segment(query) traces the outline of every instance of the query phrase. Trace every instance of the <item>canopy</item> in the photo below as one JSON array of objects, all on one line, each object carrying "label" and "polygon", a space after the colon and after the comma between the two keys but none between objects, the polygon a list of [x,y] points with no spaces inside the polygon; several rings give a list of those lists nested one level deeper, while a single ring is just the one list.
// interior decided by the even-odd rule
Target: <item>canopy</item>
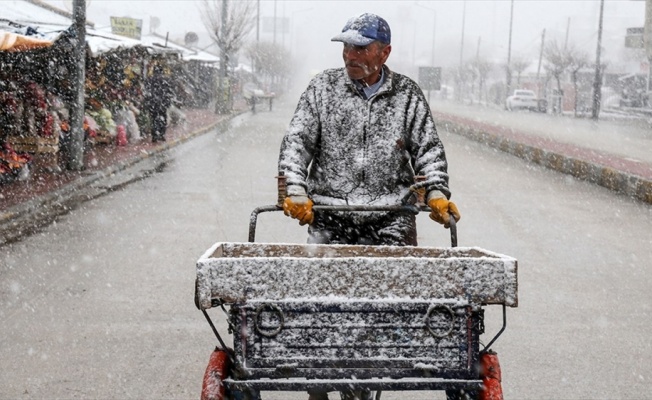
[{"label": "canopy", "polygon": [[35,38],[22,35],[10,32],[0,31],[0,50],[13,52],[30,50],[47,47],[51,46],[53,42],[48,40]]}]

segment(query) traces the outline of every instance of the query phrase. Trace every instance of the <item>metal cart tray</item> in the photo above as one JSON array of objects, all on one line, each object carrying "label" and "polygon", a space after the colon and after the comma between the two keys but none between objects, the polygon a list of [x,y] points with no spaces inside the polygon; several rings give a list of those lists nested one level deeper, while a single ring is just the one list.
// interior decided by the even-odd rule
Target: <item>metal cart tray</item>
[{"label": "metal cart tray", "polygon": [[475,304],[500,304],[512,307],[517,307],[517,262],[514,258],[475,247],[457,247],[453,248],[290,244],[220,242],[211,247],[197,262],[196,302],[201,309],[208,309],[221,302],[232,303],[254,300],[268,300],[308,299],[324,301],[343,300],[408,299],[413,300],[456,299]]}]

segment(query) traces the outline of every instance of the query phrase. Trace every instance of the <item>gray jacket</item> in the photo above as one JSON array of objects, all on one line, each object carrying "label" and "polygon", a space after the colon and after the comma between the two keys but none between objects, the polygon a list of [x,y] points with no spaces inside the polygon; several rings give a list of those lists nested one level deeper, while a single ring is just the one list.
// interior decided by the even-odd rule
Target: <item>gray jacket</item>
[{"label": "gray jacket", "polygon": [[386,79],[375,95],[368,99],[363,97],[348,76],[344,68],[326,70],[314,77],[301,97],[281,146],[278,168],[287,178],[287,185],[302,185],[317,204],[371,204],[376,205],[397,204],[408,193],[416,175],[427,176],[422,185],[427,191],[438,190],[449,198],[447,166],[443,145],[438,137],[430,109],[422,92],[416,83],[406,76],[392,72],[385,66]]}]

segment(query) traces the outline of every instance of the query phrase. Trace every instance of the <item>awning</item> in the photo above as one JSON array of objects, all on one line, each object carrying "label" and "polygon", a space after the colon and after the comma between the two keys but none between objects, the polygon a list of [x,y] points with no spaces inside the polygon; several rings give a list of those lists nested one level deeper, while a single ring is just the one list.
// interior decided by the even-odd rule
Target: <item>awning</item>
[{"label": "awning", "polygon": [[0,31],[0,50],[12,52],[24,51],[48,47],[52,45],[53,42],[48,40],[34,38],[10,32]]}]

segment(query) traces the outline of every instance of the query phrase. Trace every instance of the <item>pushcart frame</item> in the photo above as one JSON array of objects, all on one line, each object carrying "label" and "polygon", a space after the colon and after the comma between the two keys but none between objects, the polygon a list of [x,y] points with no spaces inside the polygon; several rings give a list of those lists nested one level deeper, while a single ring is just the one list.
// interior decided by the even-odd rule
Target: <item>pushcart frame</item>
[{"label": "pushcart frame", "polygon": [[[444,390],[448,392],[477,393],[482,387],[482,380],[479,374],[470,370],[466,372],[441,373],[441,371],[428,371],[429,366],[425,365],[420,377],[410,373],[402,373],[400,368],[388,374],[391,378],[379,378],[375,368],[365,368],[364,363],[336,365],[329,369],[326,364],[313,360],[315,369],[307,368],[298,369],[292,364],[273,367],[265,366],[258,368],[245,367],[241,358],[236,355],[243,353],[243,344],[234,339],[234,349],[230,349],[220,335],[206,310],[197,304],[205,317],[218,341],[221,349],[227,353],[231,364],[231,372],[229,377],[223,381],[228,390],[244,393],[245,398],[257,399],[259,392],[264,390],[285,391],[295,391],[315,389],[327,391],[339,391],[355,387],[359,389],[379,390]],[[484,333],[484,326],[482,305],[467,304],[466,310],[477,334],[476,338],[470,338],[469,363],[477,365],[481,354],[490,352],[491,347],[507,328],[506,305],[502,304],[502,326],[489,343],[480,350],[479,335]],[[400,212],[416,214],[431,210],[425,206],[415,205],[361,206],[340,205],[336,206],[316,205],[312,208],[315,212],[346,211]],[[265,303],[257,305],[237,304],[229,303],[231,311],[226,311],[225,304],[221,299],[211,299],[213,307],[220,307],[226,313],[230,333],[237,333],[240,328],[234,321],[234,315],[244,315],[245,309],[256,318],[261,314],[261,307],[269,307],[273,313],[274,303]],[[258,217],[261,213],[282,211],[282,207],[278,204],[258,207],[252,211],[250,218],[248,240],[251,244],[255,242]],[[457,247],[457,227],[453,217],[449,227],[452,247]],[[352,368],[356,373],[354,378],[338,376],[338,369]],[[327,312],[332,305],[324,305],[316,309],[312,304],[311,311]],[[385,366],[385,370],[392,369]]]}]

